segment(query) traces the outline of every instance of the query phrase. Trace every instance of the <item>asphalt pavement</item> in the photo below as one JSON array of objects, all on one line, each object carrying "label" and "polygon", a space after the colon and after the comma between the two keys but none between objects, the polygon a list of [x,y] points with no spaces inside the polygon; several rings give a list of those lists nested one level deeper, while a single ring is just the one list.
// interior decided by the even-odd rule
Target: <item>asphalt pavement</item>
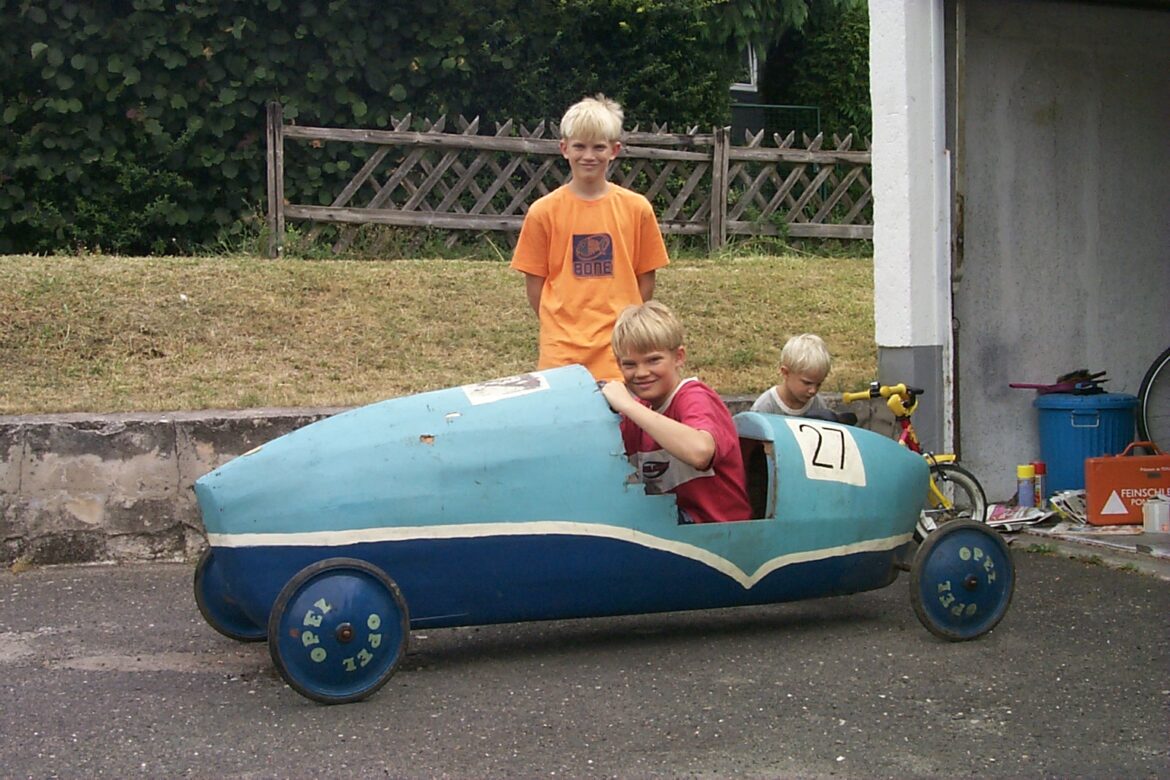
[{"label": "asphalt pavement", "polygon": [[313,704],[282,684],[263,644],[241,644],[222,637],[202,621],[191,594],[192,564],[53,567],[0,573],[0,775],[7,778],[612,777],[770,778],[775,777],[1170,777],[1170,582],[1130,567],[1019,549],[1014,551],[1018,580],[1012,607],[996,630],[975,642],[945,643],[921,628],[910,606],[907,575],[880,592],[763,607],[415,632],[401,670],[376,694],[362,703],[332,706]]}]

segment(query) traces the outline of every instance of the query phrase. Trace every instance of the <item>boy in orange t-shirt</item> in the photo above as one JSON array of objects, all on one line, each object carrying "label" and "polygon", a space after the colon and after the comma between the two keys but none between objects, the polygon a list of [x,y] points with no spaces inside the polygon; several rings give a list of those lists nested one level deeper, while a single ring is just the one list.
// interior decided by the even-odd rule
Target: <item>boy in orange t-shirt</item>
[{"label": "boy in orange t-shirt", "polygon": [[623,112],[618,104],[600,94],[572,105],[560,122],[560,151],[569,164],[571,176],[567,183],[533,203],[526,215],[510,266],[524,273],[527,297],[540,322],[538,370],[577,363],[586,366],[597,380],[621,380],[621,374],[613,355],[610,336],[619,313],[628,306],[648,301],[654,293],[655,271],[670,262],[652,206],[644,196],[607,181],[608,166],[621,150]]}]

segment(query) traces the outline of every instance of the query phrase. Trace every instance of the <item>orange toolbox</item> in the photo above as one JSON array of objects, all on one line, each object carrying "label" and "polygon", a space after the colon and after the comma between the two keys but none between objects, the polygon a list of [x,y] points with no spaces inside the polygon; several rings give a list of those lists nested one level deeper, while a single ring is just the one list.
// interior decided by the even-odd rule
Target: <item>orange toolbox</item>
[{"label": "orange toolbox", "polygon": [[[1160,453],[1151,442],[1131,442],[1120,455],[1086,458],[1085,463],[1085,489],[1088,523],[1096,525],[1143,524],[1142,506],[1148,499],[1159,496],[1170,500],[1170,455]],[[1142,447],[1157,454],[1149,455],[1134,455],[1130,452],[1136,447]]]}]

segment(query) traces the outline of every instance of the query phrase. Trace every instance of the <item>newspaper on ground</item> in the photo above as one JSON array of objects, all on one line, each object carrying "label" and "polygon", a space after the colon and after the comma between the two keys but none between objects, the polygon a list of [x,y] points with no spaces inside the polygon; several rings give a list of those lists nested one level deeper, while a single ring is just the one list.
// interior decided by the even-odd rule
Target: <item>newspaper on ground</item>
[{"label": "newspaper on ground", "polygon": [[1056,516],[1056,511],[1038,507],[1022,507],[1009,504],[994,504],[988,507],[986,519],[986,524],[1005,532],[1013,532],[1025,526],[1035,525]]}]

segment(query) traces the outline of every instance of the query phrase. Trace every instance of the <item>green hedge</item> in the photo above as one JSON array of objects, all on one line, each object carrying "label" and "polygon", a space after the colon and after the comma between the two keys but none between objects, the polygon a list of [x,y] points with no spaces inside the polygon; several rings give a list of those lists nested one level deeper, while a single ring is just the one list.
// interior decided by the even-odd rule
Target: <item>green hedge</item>
[{"label": "green hedge", "polygon": [[[374,0],[205,0],[201,2],[44,0],[38,3],[0,0],[0,58],[5,74],[0,91],[0,252],[47,252],[88,248],[121,253],[183,253],[233,239],[264,206],[264,103],[281,100],[287,120],[327,126],[385,128],[393,116],[480,115],[484,121],[557,119],[571,101],[601,90],[626,103],[628,122],[711,125],[728,120],[727,86],[734,60],[727,48],[704,45],[711,4],[705,0],[449,0],[443,3],[414,3],[409,10]],[[320,179],[341,180],[348,168],[340,156],[321,168]],[[304,180],[315,196],[333,181]],[[309,200],[293,183],[289,198]]]},{"label": "green hedge", "polygon": [[763,91],[766,102],[791,105],[807,105],[820,107],[822,129],[827,133],[855,133],[855,148],[860,148],[860,139],[872,136],[872,114],[869,79],[869,29],[868,8],[863,2],[814,5],[807,23],[803,28],[790,30],[770,52],[765,69]]}]

